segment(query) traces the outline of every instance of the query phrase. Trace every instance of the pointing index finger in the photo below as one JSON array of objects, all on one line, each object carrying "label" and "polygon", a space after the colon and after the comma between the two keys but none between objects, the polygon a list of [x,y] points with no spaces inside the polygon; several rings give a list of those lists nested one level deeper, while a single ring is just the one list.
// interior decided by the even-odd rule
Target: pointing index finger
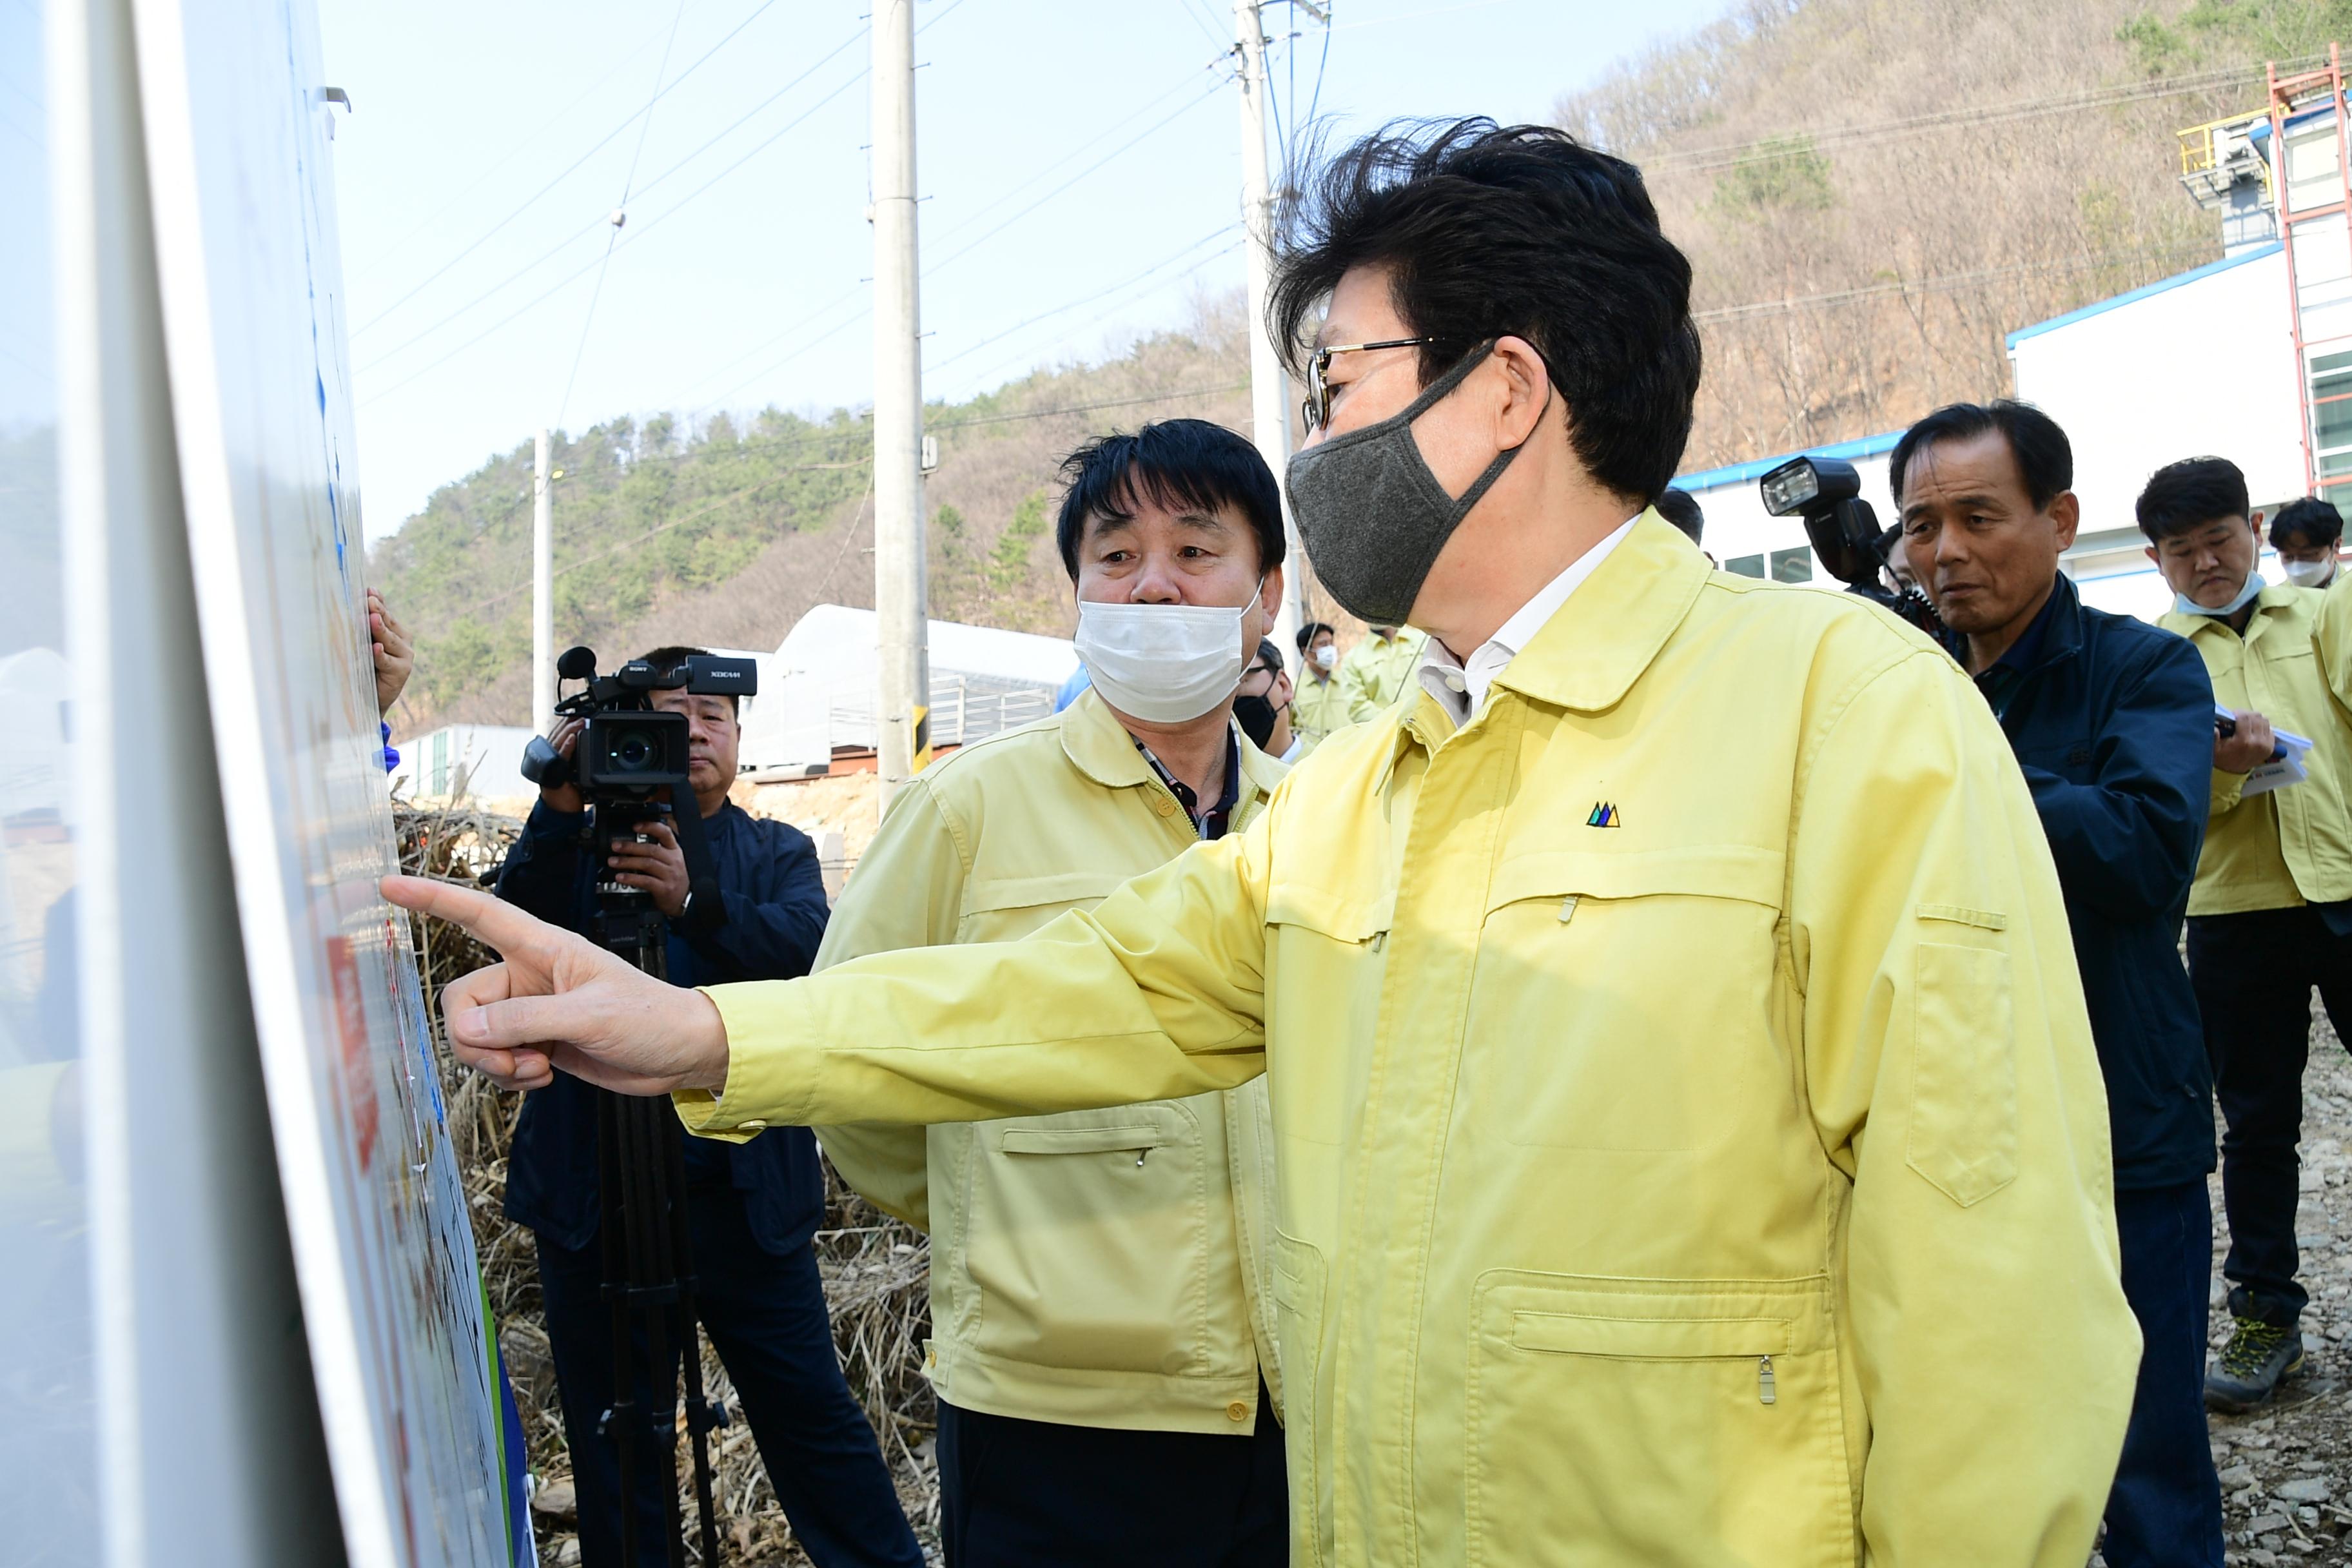
[{"label": "pointing index finger", "polygon": [[524,911],[488,894],[427,879],[401,875],[385,876],[379,886],[385,900],[400,907],[453,922],[505,957],[546,956],[551,929]]}]

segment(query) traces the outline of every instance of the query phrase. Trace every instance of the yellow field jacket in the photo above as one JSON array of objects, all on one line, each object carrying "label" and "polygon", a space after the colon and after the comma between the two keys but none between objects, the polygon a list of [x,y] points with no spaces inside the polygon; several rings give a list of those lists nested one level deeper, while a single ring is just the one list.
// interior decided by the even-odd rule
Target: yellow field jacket
[{"label": "yellow field jacket", "polygon": [[[922,1127],[869,1124],[819,1129],[820,1142],[846,1181],[882,1207],[933,1232],[929,1376],[941,1397],[964,1409],[1040,1421],[1131,1429],[1249,1434],[1257,1421],[1260,1369],[1278,1398],[1273,1308],[1265,1276],[1275,1234],[1272,1121],[1261,1079],[1240,1088],[1117,1108]],[[898,793],[832,916],[815,968],[891,950],[1022,938],[1067,910],[1090,909],[1130,877],[1167,862],[1198,840],[1191,820],[1098,695],[1089,689],[1059,715],[977,742],[937,763]],[[1234,831],[1255,818],[1285,770],[1242,738]]]},{"label": "yellow field jacket", "polygon": [[1385,641],[1369,633],[1342,659],[1335,679],[1343,688],[1351,721],[1367,720],[1391,704],[1413,678],[1426,643],[1426,634],[1402,627],[1395,637]]},{"label": "yellow field jacket", "polygon": [[1328,679],[1318,679],[1311,673],[1303,673],[1295,683],[1291,714],[1294,731],[1304,743],[1303,758],[1330,734],[1354,721],[1350,710],[1350,695],[1341,674],[1336,669]]},{"label": "yellow field jacket", "polygon": [[2203,658],[2213,683],[2216,703],[2236,710],[2259,711],[2275,726],[2315,742],[2305,761],[2310,775],[2305,783],[2243,798],[2246,774],[2213,770],[2208,829],[2189,907],[2190,915],[2231,913],[2352,900],[2352,722],[2331,692],[2314,640],[2324,592],[2279,583],[2263,588],[2242,637],[2220,617],[2169,612],[2158,624],[2189,639]]},{"label": "yellow field jacket", "polygon": [[2120,1287],[2105,1102],[2055,869],[2012,752],[1980,696],[1943,652],[1859,599],[1715,573],[1680,533],[1649,514],[1499,675],[1486,704],[1458,731],[1430,697],[1336,736],[1292,773],[1248,833],[1195,849],[1022,942],[879,956],[799,983],[712,987],[731,1048],[724,1093],[677,1097],[689,1128],[724,1135],[776,1121],[981,1117],[1179,1095],[1270,1077],[1281,1211],[1275,1267],[1297,1565],[2081,1566],[2102,1513],[2131,1401],[2140,1340]]}]

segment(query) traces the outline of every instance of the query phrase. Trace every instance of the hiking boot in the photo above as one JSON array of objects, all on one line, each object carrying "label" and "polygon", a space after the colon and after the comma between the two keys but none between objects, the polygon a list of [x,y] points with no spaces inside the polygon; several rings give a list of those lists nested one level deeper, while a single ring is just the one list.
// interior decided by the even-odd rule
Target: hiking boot
[{"label": "hiking boot", "polygon": [[2270,1401],[2281,1382],[2303,1373],[2306,1360],[2299,1331],[2239,1315],[2232,1335],[2205,1379],[2204,1396],[2209,1410],[2239,1415]]}]

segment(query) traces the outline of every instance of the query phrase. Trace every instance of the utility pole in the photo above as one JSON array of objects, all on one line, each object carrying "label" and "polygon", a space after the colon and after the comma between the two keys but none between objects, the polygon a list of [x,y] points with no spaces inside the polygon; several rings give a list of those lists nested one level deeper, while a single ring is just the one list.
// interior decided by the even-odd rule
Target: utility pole
[{"label": "utility pole", "polygon": [[929,692],[921,487],[921,370],[919,354],[914,126],[913,0],[872,0],[872,216],[875,248],[874,555],[877,645],[877,759],[883,803],[913,774],[923,742],[918,732]]},{"label": "utility pole", "polygon": [[[1239,58],[1244,189],[1242,202],[1246,239],[1248,334],[1251,346],[1251,383],[1254,445],[1279,481],[1284,476],[1289,453],[1289,393],[1287,378],[1265,326],[1265,307],[1270,286],[1274,198],[1270,186],[1265,132],[1265,40],[1261,16],[1262,0],[1234,0]],[[1284,597],[1273,638],[1288,661],[1296,651],[1295,632],[1307,619],[1305,582],[1307,566],[1286,499],[1283,507],[1288,563]]]},{"label": "utility pole", "polygon": [[532,549],[532,718],[542,730],[552,729],[557,688],[552,631],[551,579],[551,432],[543,428],[536,434]]}]

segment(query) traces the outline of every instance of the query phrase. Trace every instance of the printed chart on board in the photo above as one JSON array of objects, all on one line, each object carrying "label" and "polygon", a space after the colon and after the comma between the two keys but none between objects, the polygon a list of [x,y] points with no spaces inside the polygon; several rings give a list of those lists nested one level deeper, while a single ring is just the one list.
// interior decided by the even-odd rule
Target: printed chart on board
[{"label": "printed chart on board", "polygon": [[237,0],[184,9],[181,0],[134,0],[170,372],[205,658],[246,954],[303,1312],[349,1555],[356,1568],[507,1563],[494,1413],[475,1255],[404,917],[382,902],[374,883],[395,861],[361,608],[365,584],[331,177],[331,116],[308,0]]}]

